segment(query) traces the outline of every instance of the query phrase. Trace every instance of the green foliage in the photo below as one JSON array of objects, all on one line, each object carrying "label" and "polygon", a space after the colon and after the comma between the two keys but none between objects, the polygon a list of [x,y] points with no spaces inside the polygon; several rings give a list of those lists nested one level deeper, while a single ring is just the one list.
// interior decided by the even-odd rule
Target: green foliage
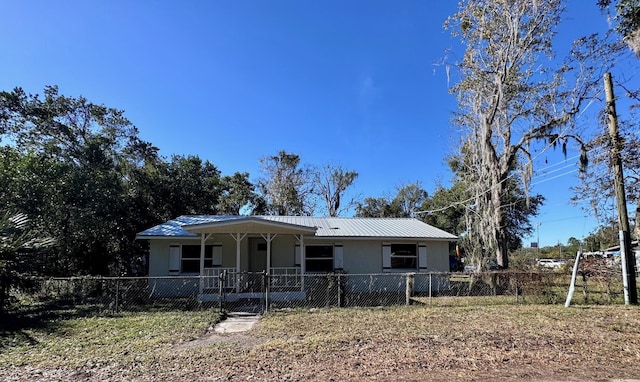
[{"label": "green foliage", "polygon": [[[449,164],[454,174],[453,183],[450,188],[439,186],[430,198],[426,199],[422,206],[423,213],[419,217],[427,223],[462,237],[459,242],[467,258],[467,263],[482,267],[491,264],[490,258],[492,253],[486,250],[488,241],[479,234],[483,218],[476,212],[476,206],[472,203],[475,199],[472,195],[473,187],[465,180],[468,176],[467,171],[468,154],[465,150],[461,150],[461,154],[449,158]],[[503,204],[502,227],[506,233],[506,247],[510,253],[522,247],[522,237],[529,235],[533,229],[531,218],[537,214],[544,200],[541,195],[527,196],[521,184],[516,177],[505,180],[500,200]]]},{"label": "green foliage", "polygon": [[356,205],[356,209],[355,216],[360,217],[373,217],[377,218],[388,217],[398,217],[400,214],[398,210],[391,203],[387,198],[381,197],[376,198],[374,197],[367,197],[361,202]]},{"label": "green foliage", "polygon": [[8,303],[9,291],[12,287],[17,285],[25,274],[29,274],[38,264],[27,254],[36,252],[45,247],[49,246],[54,242],[51,238],[41,235],[37,230],[30,227],[29,220],[26,214],[21,213],[15,214],[7,212],[0,216],[0,315],[4,312]]},{"label": "green foliage", "polygon": [[612,221],[610,225],[602,226],[598,227],[595,231],[589,234],[583,241],[583,250],[588,252],[604,250],[604,249],[615,246],[620,244],[619,242],[618,231],[614,224],[616,224]]},{"label": "green foliage", "polygon": [[613,4],[615,4],[615,14],[614,18],[615,24],[615,29],[622,37],[636,54],[637,56],[640,52],[640,45],[638,45],[640,38],[640,3],[636,0],[619,0],[615,1],[609,0],[598,0],[597,5],[602,9],[608,9]]},{"label": "green foliage", "polygon": [[298,155],[281,150],[277,155],[260,158],[260,162],[262,166],[263,176],[257,183],[266,208],[265,213],[282,216],[289,215],[312,215],[315,209],[315,204],[312,198],[313,189],[311,168],[302,166]]},{"label": "green foliage", "polygon": [[[535,207],[539,200],[524,198],[525,204],[520,203],[528,188],[533,172],[533,150],[540,145],[558,146],[566,153],[567,141],[576,141],[584,154],[587,149],[574,124],[574,118],[596,94],[600,90],[602,74],[610,68],[613,57],[620,53],[620,44],[593,35],[579,38],[565,57],[557,60],[553,47],[555,30],[561,22],[564,4],[561,0],[528,1],[524,0],[506,1],[472,1],[460,2],[458,12],[448,20],[446,25],[466,46],[464,57],[457,65],[461,79],[451,90],[457,97],[459,107],[453,122],[463,130],[459,156],[454,165],[464,169],[459,175],[469,187],[474,213],[469,215],[475,236],[471,237],[477,251],[487,250],[493,252],[499,266],[508,267],[508,250],[518,243],[509,243],[516,232],[509,232],[510,221],[526,221],[531,203]],[[521,179],[515,185],[511,182],[517,177]],[[516,190],[524,190],[523,196]],[[525,225],[524,231],[531,229]]]},{"label": "green foliage", "polygon": [[361,217],[417,217],[420,209],[428,197],[428,193],[424,190],[420,182],[408,183],[410,184],[401,185],[396,188],[396,194],[393,198],[387,197],[367,197],[360,203],[356,203],[356,216]]},{"label": "green foliage", "polygon": [[257,194],[255,192],[255,187],[249,180],[249,174],[246,172],[242,173],[236,173],[231,176],[225,176],[221,179],[222,185],[222,191],[217,208],[219,214],[232,215],[239,215],[244,207],[248,207],[255,206],[257,198]]},{"label": "green foliage", "polygon": [[464,200],[468,197],[466,192],[467,190],[464,184],[456,180],[450,188],[446,188],[442,185],[438,186],[435,192],[423,204],[421,208],[425,212],[419,215],[422,220],[429,224],[456,235],[460,235],[467,231],[468,227],[466,226],[465,215],[465,205]]},{"label": "green foliage", "polygon": [[214,165],[195,156],[173,156],[169,162],[158,156],[158,148],[138,138],[138,131],[124,115],[123,111],[92,103],[82,97],[77,98],[60,95],[56,86],[44,88],[44,96],[27,94],[19,87],[10,92],[0,92],[0,139],[7,144],[0,146],[0,196],[5,208],[25,214],[39,231],[55,239],[55,245],[47,251],[48,264],[37,272],[46,275],[111,274],[144,274],[145,244],[135,240],[136,233],[151,226],[184,214],[239,213],[240,209],[256,198],[246,173],[223,177]]}]

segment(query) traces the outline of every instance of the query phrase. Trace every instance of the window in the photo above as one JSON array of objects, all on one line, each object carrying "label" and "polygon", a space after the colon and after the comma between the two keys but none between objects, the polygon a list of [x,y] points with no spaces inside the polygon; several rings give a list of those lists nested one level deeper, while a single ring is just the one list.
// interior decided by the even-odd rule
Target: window
[{"label": "window", "polygon": [[392,269],[417,269],[417,250],[415,244],[391,244],[391,253],[390,264]]},{"label": "window", "polygon": [[[181,273],[200,273],[200,253],[201,245],[182,245],[181,249]],[[205,254],[204,267],[209,268],[213,267],[213,245],[205,245]]]},{"label": "window", "polygon": [[305,247],[306,272],[326,273],[333,272],[334,259],[333,246],[331,245],[309,245]]}]

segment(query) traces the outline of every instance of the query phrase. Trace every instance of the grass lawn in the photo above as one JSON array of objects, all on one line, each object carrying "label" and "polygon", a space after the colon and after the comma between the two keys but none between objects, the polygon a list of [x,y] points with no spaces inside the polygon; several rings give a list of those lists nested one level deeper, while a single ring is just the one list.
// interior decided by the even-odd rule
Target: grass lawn
[{"label": "grass lawn", "polygon": [[614,306],[583,306],[566,309],[556,305],[494,305],[490,306],[421,306],[376,308],[310,309],[267,314],[249,333],[224,336],[211,335],[207,330],[218,318],[212,311],[138,313],[112,317],[85,317],[60,320],[36,328],[2,331],[0,353],[0,380],[96,380],[158,381],[235,380],[551,380],[603,380],[619,378],[640,378],[640,309],[636,307]]}]

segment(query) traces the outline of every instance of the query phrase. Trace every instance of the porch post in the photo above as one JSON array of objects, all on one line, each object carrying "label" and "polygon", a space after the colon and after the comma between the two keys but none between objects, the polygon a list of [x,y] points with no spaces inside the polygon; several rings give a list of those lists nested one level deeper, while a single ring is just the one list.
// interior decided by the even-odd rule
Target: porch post
[{"label": "porch post", "polygon": [[236,238],[236,272],[239,273],[241,272],[241,265],[240,267],[241,259],[241,251],[239,235],[238,233],[238,238]]},{"label": "porch post", "polygon": [[199,276],[200,274],[199,281],[199,294],[202,295],[204,291],[204,268],[205,246],[205,234],[204,232],[200,234],[201,238],[200,249],[200,264],[199,269],[200,267]]},{"label": "porch post", "polygon": [[300,235],[301,239],[301,262],[300,266],[301,272],[301,291],[305,292],[304,291],[304,284],[305,278],[304,276],[306,272],[306,251],[304,243],[304,235],[302,234]]},{"label": "porch post", "polygon": [[241,271],[241,251],[240,244],[243,239],[247,236],[247,233],[242,234],[238,233],[234,234],[233,233],[229,233],[231,237],[233,237],[236,242],[236,270],[237,274],[235,276],[235,280],[234,282],[236,286],[236,292],[240,294],[240,284],[238,281],[240,278],[239,274]]},{"label": "porch post", "polygon": [[268,275],[270,273],[271,263],[271,242],[277,235],[278,234],[274,234],[268,233],[266,237],[264,234],[261,234],[262,238],[266,240],[267,246],[267,252],[266,271]]},{"label": "porch post", "polygon": [[199,269],[200,267],[199,276],[200,274],[199,281],[199,290],[200,294],[202,294],[204,290],[204,271],[205,249],[205,242],[211,237],[212,233],[208,234],[208,235],[203,232],[200,236],[201,237],[200,250],[200,264]]},{"label": "porch post", "polygon": [[268,276],[270,274],[271,262],[271,242],[272,238],[271,237],[271,233],[267,234],[267,251],[266,268],[266,272]]}]

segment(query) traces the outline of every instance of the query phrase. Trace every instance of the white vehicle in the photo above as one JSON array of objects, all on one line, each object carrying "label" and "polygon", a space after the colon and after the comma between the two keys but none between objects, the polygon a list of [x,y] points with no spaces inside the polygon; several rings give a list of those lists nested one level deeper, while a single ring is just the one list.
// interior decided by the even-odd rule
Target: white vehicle
[{"label": "white vehicle", "polygon": [[544,267],[546,268],[557,269],[564,265],[567,261],[560,259],[539,259],[537,262],[538,266]]}]

